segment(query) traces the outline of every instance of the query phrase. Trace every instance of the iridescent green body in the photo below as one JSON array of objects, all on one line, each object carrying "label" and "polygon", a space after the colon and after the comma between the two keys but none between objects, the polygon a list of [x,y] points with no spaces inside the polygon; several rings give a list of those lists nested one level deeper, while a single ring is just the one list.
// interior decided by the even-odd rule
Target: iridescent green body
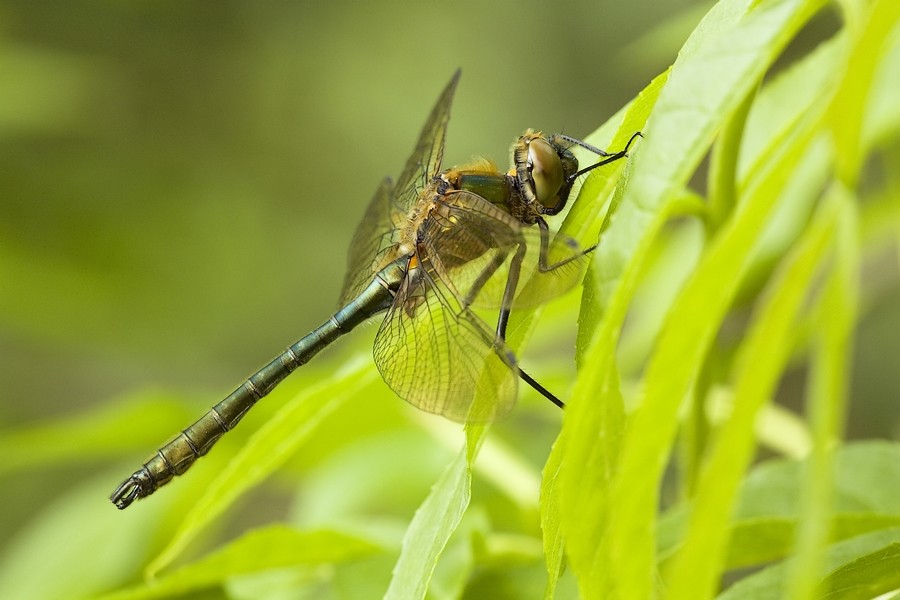
[{"label": "iridescent green body", "polygon": [[453,189],[471,191],[493,204],[501,207],[509,205],[515,192],[508,175],[502,173],[460,169],[447,171],[442,177],[450,182]]}]

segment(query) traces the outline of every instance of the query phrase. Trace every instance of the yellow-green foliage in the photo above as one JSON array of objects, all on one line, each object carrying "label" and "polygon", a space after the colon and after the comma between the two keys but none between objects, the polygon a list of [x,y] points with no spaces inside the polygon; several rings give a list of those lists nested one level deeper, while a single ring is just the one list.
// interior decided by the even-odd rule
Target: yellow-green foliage
[{"label": "yellow-green foliage", "polygon": [[[0,598],[418,598],[755,599],[870,598],[900,588],[900,445],[887,441],[844,442],[848,408],[867,399],[851,393],[858,324],[896,275],[896,255],[900,222],[900,3],[895,0],[723,0],[711,8],[666,69],[585,141],[615,151],[641,130],[629,157],[587,175],[560,229],[587,245],[600,239],[581,292],[531,312],[513,313],[508,334],[526,369],[568,402],[563,414],[526,389],[512,418],[490,426],[460,427],[414,411],[393,397],[378,377],[367,350],[323,357],[290,377],[186,476],[120,514],[105,497],[156,444],[198,415],[216,397],[140,391],[60,419],[0,431],[0,483],[5,501],[25,517],[0,544]],[[102,279],[24,253],[3,239],[7,218],[0,212],[0,306],[5,330],[41,340],[64,321],[32,311],[15,286],[46,267],[59,292],[86,306],[116,297]],[[465,40],[430,22],[428,32],[397,32],[447,45]],[[237,243],[221,260],[240,260],[242,244],[264,228],[219,232]],[[279,286],[274,276],[217,290],[241,301],[256,285]],[[340,158],[348,170],[322,176],[340,178],[374,149],[367,141]],[[294,264],[266,267],[265,275],[304,276]],[[434,91],[416,90],[410,97],[428,106]],[[467,19],[456,15],[446,26],[463,27]],[[478,88],[464,73],[460,90]],[[115,380],[113,357],[104,376]],[[328,249],[317,258],[329,269]]]}]

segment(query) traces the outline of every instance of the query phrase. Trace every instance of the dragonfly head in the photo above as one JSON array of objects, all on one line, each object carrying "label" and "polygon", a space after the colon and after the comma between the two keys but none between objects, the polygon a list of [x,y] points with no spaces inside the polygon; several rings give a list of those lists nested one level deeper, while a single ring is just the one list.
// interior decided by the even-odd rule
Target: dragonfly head
[{"label": "dragonfly head", "polygon": [[573,176],[578,170],[578,161],[561,138],[552,135],[549,139],[539,132],[528,130],[515,144],[513,154],[516,176],[516,186],[527,204],[533,206],[538,214],[555,215],[565,207],[573,182]]}]

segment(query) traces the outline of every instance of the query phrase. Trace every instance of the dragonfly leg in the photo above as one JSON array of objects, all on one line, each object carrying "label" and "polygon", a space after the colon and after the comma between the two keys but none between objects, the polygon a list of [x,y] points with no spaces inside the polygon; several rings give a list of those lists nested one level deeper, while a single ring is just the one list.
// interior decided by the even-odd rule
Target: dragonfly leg
[{"label": "dragonfly leg", "polygon": [[500,341],[505,341],[508,322],[512,304],[514,299],[522,264],[526,253],[526,247],[524,243],[520,243],[511,260],[505,289],[501,304],[501,308],[497,323],[496,336]]},{"label": "dragonfly leg", "polygon": [[568,181],[573,181],[582,175],[592,170],[602,166],[619,160],[626,157],[629,149],[634,140],[638,137],[643,137],[641,132],[634,133],[626,144],[624,149],[618,152],[610,154],[589,145],[573,138],[564,138],[604,157],[604,159],[594,164],[584,168],[569,176]]},{"label": "dragonfly leg", "polygon": [[591,252],[596,248],[596,244],[592,246],[555,263],[549,263],[549,227],[543,218],[538,217],[536,221],[540,230],[541,238],[541,242],[538,267],[541,272],[549,272],[561,267],[574,261]]},{"label": "dragonfly leg", "polygon": [[[511,262],[509,275],[504,293],[497,329],[497,339],[505,341],[507,325],[524,255],[524,245],[521,245]],[[550,263],[549,256],[550,235],[549,227],[543,218],[536,219],[541,235],[541,242],[538,267],[541,272],[548,272],[559,268],[593,251],[597,247],[595,245],[555,263]],[[518,366],[515,366],[519,377],[535,390],[560,408],[565,408],[565,403],[558,398]],[[619,156],[624,156],[628,146]]]},{"label": "dragonfly leg", "polygon": [[[511,261],[497,326],[497,338],[505,341],[507,325],[518,282],[521,266],[525,256],[525,244],[521,243]],[[537,217],[536,222],[540,230],[540,247],[538,268],[540,272],[547,272],[552,271],[572,262],[593,251],[596,245],[590,247],[564,259],[551,264],[549,260],[549,227],[543,218]],[[483,271],[478,280],[482,285],[499,267],[506,258],[501,253],[494,256],[495,261],[499,260],[496,265],[492,263],[489,267]],[[473,296],[474,288],[468,295]]]},{"label": "dragonfly leg", "polygon": [[[501,304],[501,309],[497,324],[496,337],[498,344],[505,342],[507,326],[515,293],[518,283],[522,263],[525,257],[526,247],[522,242],[510,262],[509,272],[503,298]],[[515,370],[519,377],[535,390],[558,407],[564,408],[566,404],[529,375],[517,364],[514,357],[510,357],[511,362],[509,366]]]},{"label": "dragonfly leg", "polygon": [[558,398],[551,392],[549,391],[520,368],[517,367],[517,371],[520,378],[539,393],[554,404],[560,408],[565,408],[565,403]]},{"label": "dragonfly leg", "polygon": [[470,288],[464,302],[464,308],[471,306],[480,291],[487,282],[505,261],[507,255],[499,250],[494,250],[494,254],[489,264],[484,268]]},{"label": "dragonfly leg", "polygon": [[561,133],[559,134],[555,134],[556,137],[583,148],[598,155],[604,157],[609,156],[612,154],[581,140]]}]

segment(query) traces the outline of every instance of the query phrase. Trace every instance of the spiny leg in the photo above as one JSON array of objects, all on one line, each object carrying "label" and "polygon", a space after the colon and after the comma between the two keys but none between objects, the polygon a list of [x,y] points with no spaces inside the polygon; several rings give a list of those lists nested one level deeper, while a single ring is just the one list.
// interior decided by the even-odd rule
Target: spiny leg
[{"label": "spiny leg", "polygon": [[569,176],[568,181],[570,182],[594,169],[619,160],[626,157],[629,149],[634,140],[638,137],[643,137],[641,132],[634,133],[626,144],[624,149],[618,152],[611,154],[596,148],[578,140],[564,136],[560,136],[579,145],[606,158],[594,164],[584,168]]},{"label": "spiny leg", "polygon": [[549,236],[549,227],[543,218],[538,217],[536,221],[540,231],[540,248],[538,268],[540,272],[544,273],[552,271],[581,258],[596,249],[596,244],[588,248],[559,261],[549,264],[549,247],[550,243]]},{"label": "spiny leg", "polygon": [[[496,336],[498,344],[506,342],[506,331],[513,301],[526,251],[524,240],[518,247],[511,261],[497,325]],[[558,407],[564,408],[566,404],[524,371],[517,363],[513,362],[509,367],[514,368],[519,377],[535,390]]]},{"label": "spiny leg", "polygon": [[518,376],[535,390],[545,397],[547,399],[560,408],[565,409],[565,403],[558,398],[530,376],[519,367],[517,367]]},{"label": "spiny leg", "polygon": [[505,288],[501,303],[501,307],[497,325],[496,334],[498,339],[505,342],[506,336],[506,331],[513,301],[518,284],[522,263],[525,257],[527,248],[523,241],[519,244],[515,253],[511,259]]},{"label": "spiny leg", "polygon": [[478,294],[487,282],[496,272],[502,265],[505,260],[507,255],[503,252],[495,250],[491,261],[481,272],[476,280],[471,286],[464,302],[464,307],[467,308],[472,305]]},{"label": "spiny leg", "polygon": [[[511,261],[506,286],[501,304],[496,333],[499,339],[505,341],[508,322],[521,270],[521,266],[525,256],[526,248],[524,241],[518,247],[516,252]],[[552,264],[549,264],[549,228],[547,224],[542,218],[538,217],[536,221],[540,230],[539,272],[549,272],[572,262],[593,251],[596,245],[578,253]],[[492,274],[496,268],[489,272]]]}]

